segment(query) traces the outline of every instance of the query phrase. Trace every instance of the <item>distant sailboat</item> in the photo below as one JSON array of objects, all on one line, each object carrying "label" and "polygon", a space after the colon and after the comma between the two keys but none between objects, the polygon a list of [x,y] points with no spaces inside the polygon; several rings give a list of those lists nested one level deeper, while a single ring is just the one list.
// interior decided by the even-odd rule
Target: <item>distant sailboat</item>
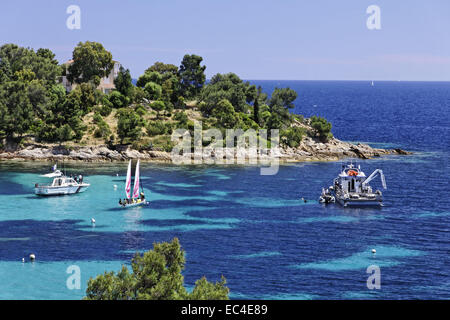
[{"label": "distant sailboat", "polygon": [[140,193],[140,187],[141,185],[140,180],[139,159],[136,166],[134,184],[133,191],[131,194],[131,159],[128,166],[125,185],[125,189],[126,199],[122,200],[121,198],[119,201],[119,205],[122,207],[132,207],[146,205],[150,202],[146,202],[143,187]]},{"label": "distant sailboat", "polygon": [[371,84],[371,86],[374,86],[374,81],[372,81]]}]

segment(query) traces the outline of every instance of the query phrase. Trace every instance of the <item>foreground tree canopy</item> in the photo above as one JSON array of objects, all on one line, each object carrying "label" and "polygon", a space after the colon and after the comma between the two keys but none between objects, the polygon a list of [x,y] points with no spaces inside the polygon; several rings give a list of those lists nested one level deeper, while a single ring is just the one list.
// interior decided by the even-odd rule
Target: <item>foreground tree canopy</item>
[{"label": "foreground tree canopy", "polygon": [[204,276],[197,281],[192,292],[188,292],[184,286],[184,278],[181,272],[184,270],[185,262],[184,252],[181,248],[178,239],[174,238],[171,242],[155,243],[153,249],[142,254],[136,254],[131,263],[131,273],[125,265],[118,273],[112,272],[107,272],[89,280],[85,300],[184,300],[188,299],[199,300],[228,300],[229,289],[225,286],[226,281],[223,275],[221,281],[214,283],[208,282]]},{"label": "foreground tree canopy", "polygon": [[[205,127],[214,127],[221,130],[237,128],[242,129],[279,129],[282,143],[286,146],[297,147],[305,135],[324,141],[332,138],[331,124],[323,118],[314,117],[308,120],[292,113],[298,93],[289,88],[275,88],[270,95],[263,93],[261,88],[242,80],[235,73],[217,74],[206,84],[205,68],[202,57],[194,54],[184,56],[179,66],[158,61],[146,69],[134,86],[129,69],[121,67],[114,82],[116,89],[106,95],[97,89],[101,78],[110,74],[114,64],[112,54],[98,42],[81,42],[74,48],[72,56],[73,63],[60,65],[51,50],[41,48],[36,51],[13,44],[6,44],[0,47],[0,148],[6,144],[16,145],[34,138],[35,142],[60,143],[71,141],[88,144],[94,141],[97,145],[101,140],[111,146],[115,144],[131,144],[138,149],[152,149],[170,151],[173,145],[169,135],[177,128],[192,130],[195,120],[203,121]],[[64,73],[77,87],[68,93],[61,83],[61,77]],[[307,130],[302,124],[309,126]]]}]

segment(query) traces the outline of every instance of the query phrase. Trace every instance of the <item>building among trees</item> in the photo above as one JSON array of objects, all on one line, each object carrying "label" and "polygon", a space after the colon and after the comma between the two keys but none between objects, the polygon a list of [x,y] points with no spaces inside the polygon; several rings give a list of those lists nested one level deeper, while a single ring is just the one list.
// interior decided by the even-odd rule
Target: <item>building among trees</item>
[{"label": "building among trees", "polygon": [[[115,89],[114,81],[117,77],[121,66],[120,62],[112,60],[114,65],[109,75],[100,79],[100,83],[97,89],[101,91],[105,94],[109,94],[111,91]],[[61,81],[67,92],[73,91],[77,85],[77,83],[73,83],[68,80],[69,66],[73,64],[74,60],[69,60],[63,64],[65,71],[65,75],[63,75]]]}]

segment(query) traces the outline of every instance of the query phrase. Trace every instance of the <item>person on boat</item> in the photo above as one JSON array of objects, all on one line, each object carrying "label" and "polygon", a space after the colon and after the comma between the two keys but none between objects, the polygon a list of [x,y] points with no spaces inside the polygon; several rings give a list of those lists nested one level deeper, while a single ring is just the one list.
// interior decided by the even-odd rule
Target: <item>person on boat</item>
[{"label": "person on boat", "polygon": [[145,196],[143,192],[142,193],[141,191],[140,196],[141,201],[144,201],[145,200]]},{"label": "person on boat", "polygon": [[122,200],[120,197],[119,201],[119,205],[123,205]]}]

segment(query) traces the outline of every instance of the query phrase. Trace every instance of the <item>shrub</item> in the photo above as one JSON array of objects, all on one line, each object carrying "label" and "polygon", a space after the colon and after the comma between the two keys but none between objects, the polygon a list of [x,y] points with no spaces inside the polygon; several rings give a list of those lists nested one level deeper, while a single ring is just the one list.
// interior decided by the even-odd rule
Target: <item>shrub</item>
[{"label": "shrub", "polygon": [[105,117],[109,116],[112,111],[113,104],[108,100],[107,96],[103,96],[101,103],[101,104],[97,109],[100,114]]},{"label": "shrub", "polygon": [[135,108],[135,112],[139,114],[140,116],[144,116],[147,112],[146,108],[142,105],[137,105]]},{"label": "shrub", "polygon": [[291,127],[281,132],[281,137],[284,144],[290,147],[295,148],[299,146],[305,134],[305,129],[300,127]]},{"label": "shrub", "polygon": [[141,128],[143,124],[143,121],[138,114],[131,109],[127,108],[124,108],[119,110],[117,114],[118,118],[117,129],[117,133],[122,143],[126,140],[136,140],[140,138],[141,132]]},{"label": "shrub", "polygon": [[179,123],[180,124],[187,124],[188,121],[188,117],[185,112],[181,111],[174,113],[173,119]]},{"label": "shrub", "polygon": [[171,152],[174,146],[175,146],[174,142],[171,141],[171,137],[167,135],[163,136],[160,136],[156,138],[152,141],[152,145],[153,149],[158,150],[166,151],[167,152]]},{"label": "shrub", "polygon": [[118,91],[113,91],[109,94],[108,99],[110,103],[111,103],[112,107],[119,109],[120,108],[126,107],[130,103],[130,99],[122,94]]},{"label": "shrub", "polygon": [[310,119],[310,124],[316,131],[319,137],[319,139],[325,142],[329,140],[332,136],[331,132],[332,124],[328,122],[325,118],[321,117],[312,116]]},{"label": "shrub", "polygon": [[162,101],[156,101],[151,104],[151,108],[157,112],[157,118],[159,118],[159,113],[165,109],[165,103]]},{"label": "shrub", "polygon": [[152,121],[147,124],[147,125],[146,129],[149,136],[154,136],[167,134],[171,134],[172,132],[172,127],[170,123],[166,123],[162,121]]},{"label": "shrub", "polygon": [[96,124],[98,124],[103,121],[103,119],[100,114],[101,113],[95,112],[93,118],[93,122]]},{"label": "shrub", "polygon": [[103,120],[102,120],[97,124],[98,126],[96,130],[95,129],[94,136],[97,138],[105,138],[105,140],[109,137],[111,136],[111,131],[109,125]]},{"label": "shrub", "polygon": [[159,100],[161,96],[162,92],[162,87],[158,84],[153,82],[149,82],[145,84],[144,89],[148,98],[151,100]]}]

